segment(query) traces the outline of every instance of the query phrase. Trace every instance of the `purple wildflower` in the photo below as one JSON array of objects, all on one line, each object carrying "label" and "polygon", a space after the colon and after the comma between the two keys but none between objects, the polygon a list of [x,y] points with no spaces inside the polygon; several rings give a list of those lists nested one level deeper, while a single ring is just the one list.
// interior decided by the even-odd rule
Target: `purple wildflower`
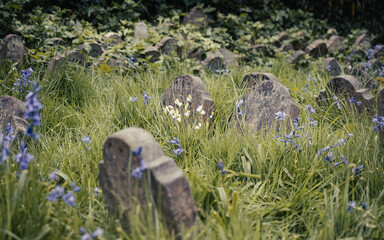
[{"label": "purple wildflower", "polygon": [[54,170],[49,174],[49,178],[50,180],[59,181],[59,178],[56,173],[58,171]]},{"label": "purple wildflower", "polygon": [[276,113],[275,112],[276,118],[276,120],[284,120],[284,118],[288,115],[284,112],[280,111]]},{"label": "purple wildflower", "polygon": [[91,141],[90,140],[90,136],[86,135],[86,136],[82,138],[82,141],[85,143],[89,144]]},{"label": "purple wildflower", "polygon": [[142,95],[143,97],[143,101],[144,105],[147,105],[149,103],[146,101],[151,99],[151,96],[146,92],[145,91]]},{"label": "purple wildflower", "polygon": [[356,206],[356,202],[355,201],[351,201],[348,203],[348,207],[347,211],[349,212],[353,212],[353,211]]},{"label": "purple wildflower", "polygon": [[27,152],[28,151],[28,147],[27,149],[24,141],[21,141],[20,144],[20,151],[14,158],[15,162],[19,163],[19,168],[20,170],[24,170],[28,168],[29,163],[34,159],[34,156]]},{"label": "purple wildflower", "polygon": [[81,190],[80,186],[77,186],[74,181],[71,183],[71,187],[74,193],[75,192],[79,192]]},{"label": "purple wildflower", "polygon": [[221,173],[223,176],[226,172],[226,170],[224,170],[224,163],[225,162],[221,161],[217,163],[218,166],[221,171]]},{"label": "purple wildflower", "polygon": [[130,96],[129,101],[133,103],[137,101],[138,99],[138,97],[133,97],[135,98],[131,97]]},{"label": "purple wildflower", "polygon": [[54,191],[53,191],[45,198],[49,201],[51,201],[56,202],[63,194],[65,189],[58,185],[58,186],[55,187]]},{"label": "purple wildflower", "polygon": [[68,192],[63,196],[62,197],[63,201],[69,206],[76,206],[75,198],[74,194],[70,191]]}]

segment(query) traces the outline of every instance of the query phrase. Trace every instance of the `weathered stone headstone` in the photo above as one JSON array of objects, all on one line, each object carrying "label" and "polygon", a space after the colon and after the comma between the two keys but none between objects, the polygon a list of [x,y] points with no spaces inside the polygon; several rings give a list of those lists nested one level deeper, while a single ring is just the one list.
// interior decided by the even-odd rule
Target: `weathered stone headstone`
[{"label": "weathered stone headstone", "polygon": [[183,22],[185,23],[189,23],[195,25],[199,28],[206,28],[208,25],[208,18],[203,9],[203,8],[197,6],[193,8],[192,9],[187,15],[185,15]]},{"label": "weathered stone headstone", "polygon": [[[298,117],[299,109],[291,97],[289,89],[279,82],[273,74],[264,73],[255,76],[261,76],[261,80],[256,84],[251,92],[243,97],[243,102],[241,106],[235,107],[236,108],[233,114],[233,118],[239,127],[243,127],[248,132],[256,131],[258,132],[263,131],[267,132],[274,124],[278,130],[281,126],[282,121],[276,119],[276,113],[283,112],[287,115],[283,122],[286,127],[286,131],[290,131],[292,128],[290,122]],[[253,81],[252,77],[248,78]],[[265,80],[262,76],[266,76]]]},{"label": "weathered stone headstone", "polygon": [[209,55],[211,56],[207,56],[207,58],[202,62],[201,63],[202,67],[207,69],[214,73],[216,73],[216,69],[217,70],[221,71],[219,70],[226,68],[225,63],[224,65],[224,60],[222,57],[215,55]]},{"label": "weathered stone headstone", "polygon": [[103,48],[100,44],[92,42],[88,42],[90,43],[86,43],[89,45],[90,49],[87,50],[85,47],[85,45],[83,44],[78,47],[79,50],[83,50],[87,55],[91,57],[96,58],[100,57],[104,53],[104,49]]},{"label": "weathered stone headstone", "polygon": [[292,64],[297,64],[295,63],[299,62],[299,60],[303,58],[306,54],[303,50],[299,50],[295,51],[292,55],[290,59],[288,59],[288,62]]},{"label": "weathered stone headstone", "polygon": [[23,60],[24,56],[28,55],[28,51],[25,47],[21,37],[17,35],[13,34],[9,34],[4,38],[0,44],[0,59],[4,59],[9,60],[13,62],[19,62],[19,63]]},{"label": "weathered stone headstone", "polygon": [[268,52],[267,54],[267,51],[266,47],[261,44],[256,44],[252,46],[251,47],[251,53],[259,53],[263,55],[263,56],[267,56]]},{"label": "weathered stone headstone", "polygon": [[113,32],[108,32],[110,33],[105,34],[103,44],[104,48],[112,47],[118,44],[123,43],[123,42],[121,38],[118,34]]},{"label": "weathered stone headstone", "polygon": [[178,46],[177,41],[177,40],[171,37],[163,37],[160,42],[155,45],[157,46],[155,46],[159,51],[162,54],[168,55],[174,52],[179,56],[181,55],[181,48]]},{"label": "weathered stone headstone", "polygon": [[[147,209],[149,203],[155,204],[157,209],[161,209],[161,214],[167,225],[171,233],[180,233],[183,228],[189,228],[194,225],[197,211],[188,181],[185,175],[172,158],[165,156],[160,146],[151,134],[141,128],[131,127],[113,134],[107,138],[104,144],[103,151],[103,161],[100,162],[100,170],[99,179],[107,207],[110,213],[123,218],[123,226],[128,231],[130,226],[129,217],[129,212],[136,204],[140,204],[143,209]],[[142,175],[139,178],[132,173],[139,168]],[[133,154],[133,151],[138,151],[141,147],[141,152]],[[150,202],[153,198],[154,202]]]},{"label": "weathered stone headstone", "polygon": [[269,81],[273,80],[275,81],[279,81],[276,76],[270,73],[268,73],[252,72],[254,73],[246,74],[244,77],[242,81],[242,85],[246,86],[251,90],[255,90],[256,85],[261,82],[264,81]]},{"label": "weathered stone headstone", "polygon": [[289,39],[289,37],[288,33],[284,31],[285,32],[281,32],[277,35],[272,38],[277,39],[272,43],[277,47],[279,47],[283,42],[284,41]]},{"label": "weathered stone headstone", "polygon": [[344,44],[341,39],[341,37],[336,35],[332,35],[329,39],[326,44],[328,51],[328,53],[333,54],[333,53],[342,52],[344,51]]},{"label": "weathered stone headstone", "polygon": [[47,68],[46,73],[47,74],[49,74],[56,70],[65,65],[69,62],[73,62],[82,65],[86,65],[87,59],[87,58],[84,53],[83,53],[79,50],[68,50],[68,51],[63,54],[64,55],[57,56],[51,59]]},{"label": "weathered stone headstone", "polygon": [[159,60],[160,56],[160,52],[157,49],[157,48],[150,46],[149,46],[145,48],[144,53],[144,57],[149,59],[150,62],[155,62],[155,61]]},{"label": "weathered stone headstone", "polygon": [[326,43],[322,40],[318,40],[320,39],[316,40],[306,47],[305,52],[310,56],[316,58],[324,56],[327,54],[327,50]]},{"label": "weathered stone headstone", "polygon": [[135,38],[142,38],[144,39],[148,38],[149,34],[148,36],[148,29],[147,25],[143,22],[139,22],[135,24],[134,34]]},{"label": "weathered stone headstone", "polygon": [[235,54],[225,48],[220,48],[219,51],[223,56],[224,57],[224,61],[226,66],[235,65],[239,64],[238,63],[241,59],[241,55]]},{"label": "weathered stone headstone", "polygon": [[[210,117],[213,113],[214,107],[214,102],[211,97],[209,93],[206,92],[205,87],[201,79],[195,76],[189,75],[182,75],[175,78],[170,87],[162,94],[161,99],[164,106],[171,106],[179,111],[181,118],[189,118],[192,123],[199,123],[209,121]],[[176,99],[183,105],[178,106],[176,102],[175,104]],[[186,117],[185,113],[189,111],[191,112]],[[189,103],[188,100],[189,94],[191,98]],[[185,108],[188,101],[188,109]],[[204,111],[202,115],[202,110]],[[196,110],[200,108],[200,110]]]},{"label": "weathered stone headstone", "polygon": [[[384,89],[382,89],[379,93],[377,99],[377,115],[381,117],[384,117]],[[381,141],[384,141],[384,130],[383,130],[379,128],[379,134]]]},{"label": "weathered stone headstone", "polygon": [[24,116],[26,112],[26,107],[24,103],[20,100],[16,98],[9,96],[5,95],[7,96],[1,96],[0,99],[0,132],[4,130],[4,128],[6,128],[8,124],[12,124],[11,125],[14,130],[14,135],[16,136],[21,134],[22,133],[26,132],[28,126],[28,122],[24,119]]},{"label": "weathered stone headstone", "polygon": [[189,52],[188,57],[189,58],[193,58],[199,61],[201,61],[203,58],[204,53],[202,49],[198,48],[199,49],[193,49],[193,50]]},{"label": "weathered stone headstone", "polygon": [[304,31],[297,31],[299,32],[292,33],[291,39],[293,40],[291,42],[294,50],[304,50],[308,43],[309,38]]},{"label": "weathered stone headstone", "polygon": [[342,72],[342,70],[336,58],[330,57],[331,58],[326,58],[324,61],[324,70],[329,73],[330,73],[331,76],[337,76],[341,74]]},{"label": "weathered stone headstone", "polygon": [[370,47],[370,40],[371,40],[368,34],[361,34],[355,41],[353,47],[353,52],[357,52],[359,50],[363,50],[361,51],[366,52]]},{"label": "weathered stone headstone", "polygon": [[291,43],[283,43],[278,50],[278,51],[282,52],[284,51],[288,51],[293,49],[293,47]]},{"label": "weathered stone headstone", "polygon": [[356,68],[354,68],[349,71],[349,74],[356,78],[359,82],[362,87],[370,89],[372,91],[376,91],[378,87],[375,83],[375,81],[370,78],[370,77],[364,70]]},{"label": "weathered stone headstone", "polygon": [[[339,75],[341,76],[334,77],[328,82],[327,87],[329,91],[328,93],[326,90],[321,90],[318,97],[316,97],[316,100],[319,105],[329,104],[329,100],[334,102],[333,97],[336,96],[339,101],[344,101],[349,104],[355,106],[358,112],[361,112],[365,110],[372,112],[374,103],[374,98],[367,89],[363,89],[357,79],[352,76],[348,75]],[[354,102],[350,103],[350,101],[352,98]]]}]

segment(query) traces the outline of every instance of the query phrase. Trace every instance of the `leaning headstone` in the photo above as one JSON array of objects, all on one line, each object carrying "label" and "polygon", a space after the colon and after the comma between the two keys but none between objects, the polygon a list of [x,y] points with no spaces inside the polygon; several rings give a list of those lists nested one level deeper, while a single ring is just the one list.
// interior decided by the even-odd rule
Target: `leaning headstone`
[{"label": "leaning headstone", "polygon": [[162,54],[168,55],[174,52],[179,56],[181,55],[181,48],[178,46],[177,41],[177,40],[171,37],[163,37],[160,42],[155,45],[157,46],[155,46],[159,51]]},{"label": "leaning headstone", "polygon": [[134,34],[135,38],[142,38],[144,39],[148,38],[149,34],[148,36],[148,29],[147,25],[143,22],[139,22],[135,24]]},{"label": "leaning headstone", "polygon": [[327,50],[326,43],[322,40],[318,40],[320,39],[316,40],[306,47],[305,52],[310,56],[316,58],[324,56],[327,54]]},{"label": "leaning headstone", "polygon": [[203,67],[214,73],[216,73],[217,69],[219,71],[222,69],[226,68],[225,63],[224,65],[224,60],[222,57],[215,55],[209,55],[211,56],[207,56],[207,57],[201,64]]},{"label": "leaning headstone", "polygon": [[299,60],[303,58],[306,54],[303,50],[299,50],[295,51],[292,55],[290,59],[288,59],[288,62],[292,64],[297,64],[295,63],[299,62]]},{"label": "leaning headstone", "polygon": [[68,50],[68,51],[63,54],[64,55],[57,56],[51,59],[48,65],[46,72],[46,74],[50,74],[56,70],[64,66],[69,62],[73,62],[81,65],[85,65],[87,61],[87,58],[83,52],[79,50]]},{"label": "leaning headstone", "polygon": [[196,6],[186,15],[185,16],[183,22],[185,23],[189,23],[195,25],[199,28],[206,28],[208,25],[208,18],[203,9],[203,8]]},{"label": "leaning headstone", "polygon": [[[266,132],[275,125],[277,130],[280,129],[282,121],[276,119],[276,113],[283,112],[287,115],[284,121],[286,127],[286,131],[290,131],[292,129],[291,125],[291,121],[297,118],[299,114],[299,109],[292,98],[291,98],[289,89],[279,82],[273,74],[268,74],[269,77],[262,79],[256,84],[251,92],[243,97],[241,105],[235,107],[235,110],[232,117],[239,127],[244,127],[245,132],[264,131]],[[260,74],[258,76],[268,75],[266,74]]]},{"label": "leaning headstone", "polygon": [[370,40],[371,40],[368,34],[361,34],[355,41],[353,47],[353,52],[358,52],[358,50],[363,50],[361,51],[366,52],[370,47]]},{"label": "leaning headstone", "polygon": [[334,53],[343,52],[344,50],[344,44],[341,39],[341,37],[336,35],[332,35],[329,39],[326,44],[328,51],[328,53],[332,54]]},{"label": "leaning headstone", "polygon": [[319,105],[329,104],[329,100],[335,102],[335,100],[331,100],[335,96],[337,97],[338,101],[342,100],[351,105],[353,104],[356,108],[358,112],[362,112],[366,110],[372,113],[374,104],[374,98],[367,89],[363,89],[360,84],[358,80],[352,76],[348,75],[339,75],[341,76],[334,77],[328,82],[327,86],[328,92],[325,90],[321,90],[318,97],[316,97],[316,100]]},{"label": "leaning headstone", "polygon": [[177,110],[180,115],[180,119],[186,117],[193,123],[199,123],[209,121],[211,116],[213,115],[214,106],[214,102],[211,97],[209,93],[206,92],[205,87],[201,79],[195,76],[189,75],[182,75],[177,77],[176,77],[169,88],[165,90],[161,97],[162,102],[165,107],[172,106],[172,108]]},{"label": "leaning headstone", "polygon": [[9,34],[4,38],[0,44],[0,59],[10,60],[10,61],[19,63],[23,60],[24,56],[28,55],[28,51],[25,47],[21,37],[17,35],[13,34]]},{"label": "leaning headstone", "polygon": [[353,76],[358,80],[360,84],[363,88],[367,88],[372,91],[376,91],[378,87],[373,79],[370,78],[370,77],[364,70],[356,68],[354,68],[349,71],[349,74]]},{"label": "leaning headstone", "polygon": [[[384,117],[384,89],[382,89],[379,93],[377,99],[377,115],[381,117]],[[384,130],[380,128],[379,129],[379,133],[381,141],[384,141]]]},{"label": "leaning headstone", "polygon": [[256,85],[261,82],[264,81],[270,81],[274,80],[275,81],[279,81],[276,76],[270,73],[268,73],[252,72],[254,73],[246,74],[244,77],[242,81],[242,85],[246,86],[247,88],[251,90],[255,90]]},{"label": "leaning headstone", "polygon": [[81,50],[85,51],[86,54],[91,57],[96,58],[100,57],[104,53],[104,49],[103,48],[100,44],[93,42],[88,42],[84,44],[83,44],[78,47],[79,50]]},{"label": "leaning headstone", "polygon": [[324,70],[329,73],[330,73],[331,76],[337,76],[341,74],[342,72],[342,70],[336,58],[330,57],[331,58],[326,58],[324,61]]},{"label": "leaning headstone", "polygon": [[137,204],[141,205],[142,209],[148,209],[149,204],[155,204],[155,207],[161,211],[161,215],[165,221],[170,232],[178,234],[185,228],[189,228],[194,225],[197,211],[189,184],[185,175],[172,158],[165,156],[160,146],[151,134],[141,128],[131,127],[113,134],[107,138],[104,144],[103,151],[103,161],[100,162],[100,169],[99,180],[103,191],[103,195],[109,212],[117,217],[122,217],[122,224],[127,231],[130,227],[129,214]]},{"label": "leaning headstone", "polygon": [[26,112],[26,107],[24,103],[20,100],[16,98],[9,96],[5,95],[7,96],[1,96],[0,99],[0,132],[2,132],[7,126],[9,124],[11,125],[14,131],[14,135],[16,136],[21,134],[22,133],[26,132],[28,126],[28,122],[24,119],[24,116]]},{"label": "leaning headstone", "polygon": [[118,44],[123,43],[122,39],[121,38],[118,34],[113,32],[110,32],[104,35],[104,37],[103,44],[104,48],[112,47]]},{"label": "leaning headstone", "polygon": [[150,46],[149,46],[145,48],[144,53],[144,58],[148,58],[149,62],[154,62],[158,60],[159,60],[160,56],[160,53],[157,49],[157,48]]},{"label": "leaning headstone", "polygon": [[228,50],[229,49],[224,48],[220,48],[219,51],[223,56],[224,58],[225,65],[228,66],[233,65],[237,65],[238,63],[241,59],[241,55],[235,54]]}]

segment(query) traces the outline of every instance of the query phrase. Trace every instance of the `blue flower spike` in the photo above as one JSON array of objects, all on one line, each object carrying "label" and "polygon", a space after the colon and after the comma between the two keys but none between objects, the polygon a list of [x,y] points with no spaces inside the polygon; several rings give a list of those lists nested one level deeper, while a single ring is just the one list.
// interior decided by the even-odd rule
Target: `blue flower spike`
[{"label": "blue flower spike", "polygon": [[226,172],[226,170],[224,170],[224,163],[225,162],[221,161],[217,163],[218,166],[221,171],[221,173],[223,176]]}]

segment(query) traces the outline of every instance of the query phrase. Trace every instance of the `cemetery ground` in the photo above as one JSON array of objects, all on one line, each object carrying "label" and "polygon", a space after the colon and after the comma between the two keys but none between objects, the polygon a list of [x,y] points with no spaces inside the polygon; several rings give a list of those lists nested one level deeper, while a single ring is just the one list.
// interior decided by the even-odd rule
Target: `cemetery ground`
[{"label": "cemetery ground", "polygon": [[[93,48],[83,40],[83,47],[51,45],[46,53],[30,49],[27,57],[21,49],[21,59],[3,60],[0,71],[0,96],[9,95],[26,103],[24,113],[14,113],[10,118],[14,125],[5,125],[0,138],[0,233],[1,239],[363,239],[380,239],[384,237],[384,145],[380,137],[383,119],[376,115],[382,114],[381,68],[368,72],[369,78],[345,76],[358,67],[351,62],[339,62],[326,58],[337,55],[322,53],[321,42],[310,41],[308,51],[298,50],[270,47],[277,37],[271,38],[266,51],[274,51],[273,55],[253,53],[252,58],[237,62],[237,56],[226,62],[208,56],[199,60],[188,58],[187,46],[164,36],[159,28],[149,27],[149,34],[154,39],[142,40],[126,37],[124,42],[116,35],[103,45],[109,54],[103,55],[94,50],[95,57],[89,56]],[[164,175],[156,168],[165,163],[173,171]],[[183,180],[183,194],[174,195],[179,185],[166,185]],[[302,54],[303,59],[292,62],[291,55]],[[184,214],[187,210],[193,221],[188,225]],[[124,147],[115,151],[108,142]],[[166,210],[181,203],[186,203],[176,210]],[[160,186],[168,195],[156,194]],[[336,57],[348,59],[344,51]],[[126,55],[135,47],[138,54]],[[134,181],[132,185],[124,186],[127,179]],[[179,179],[169,179],[177,171]],[[349,40],[347,47],[351,50],[353,41]],[[356,48],[352,57],[360,56]],[[120,131],[129,128],[127,136]],[[218,49],[217,45],[202,50]],[[114,139],[119,132],[123,137]],[[223,59],[226,52],[221,50]]]}]

